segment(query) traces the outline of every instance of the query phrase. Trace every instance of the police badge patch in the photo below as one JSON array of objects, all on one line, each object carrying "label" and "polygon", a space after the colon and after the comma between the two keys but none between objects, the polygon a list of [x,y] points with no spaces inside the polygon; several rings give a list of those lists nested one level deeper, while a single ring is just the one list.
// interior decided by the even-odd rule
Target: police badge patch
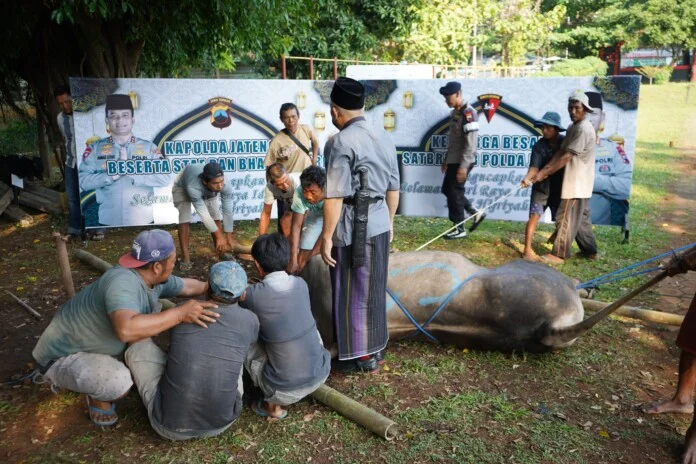
[{"label": "police badge patch", "polygon": [[503,97],[501,95],[493,94],[485,94],[477,97],[482,106],[483,110],[482,110],[489,124],[501,102]]},{"label": "police badge patch", "polygon": [[231,115],[232,111],[231,104],[232,106],[232,100],[224,97],[216,97],[208,100],[209,107],[210,105],[211,117],[210,122],[212,126],[217,128],[222,129],[230,126],[232,121]]}]

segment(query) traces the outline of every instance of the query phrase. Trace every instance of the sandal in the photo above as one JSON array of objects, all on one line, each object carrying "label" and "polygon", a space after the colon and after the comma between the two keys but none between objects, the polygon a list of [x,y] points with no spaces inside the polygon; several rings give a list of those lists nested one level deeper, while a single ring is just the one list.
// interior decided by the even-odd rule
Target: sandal
[{"label": "sandal", "polygon": [[105,234],[100,232],[99,233],[95,233],[91,234],[90,239],[93,241],[101,241],[105,238]]},{"label": "sandal", "polygon": [[[87,394],[86,398],[88,409],[90,419],[95,425],[104,427],[114,425],[118,421],[118,417],[115,411],[115,403],[111,401],[111,405],[108,410],[104,410],[95,406],[92,406],[90,402],[89,396]],[[113,418],[108,420],[102,421],[96,420],[93,416],[93,414],[98,414],[109,417]]]},{"label": "sandal", "polygon": [[266,411],[263,407],[264,399],[260,398],[256,403],[252,403],[252,409],[254,413],[261,417],[281,420],[287,417],[287,410],[284,410],[280,416],[273,416]]}]

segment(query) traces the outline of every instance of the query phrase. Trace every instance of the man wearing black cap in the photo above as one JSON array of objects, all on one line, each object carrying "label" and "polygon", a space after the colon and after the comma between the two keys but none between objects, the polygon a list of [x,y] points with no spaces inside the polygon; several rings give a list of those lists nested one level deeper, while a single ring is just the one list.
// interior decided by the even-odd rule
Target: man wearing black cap
[{"label": "man wearing black cap", "polygon": [[57,387],[86,394],[90,418],[97,425],[104,426],[113,425],[117,420],[114,402],[124,396],[132,386],[131,373],[121,360],[127,344],[157,335],[183,322],[198,324],[205,327],[207,323],[214,323],[219,315],[209,309],[217,306],[211,303],[191,300],[162,312],[158,298],[196,296],[205,294],[208,289],[207,283],[192,279],[182,279],[171,274],[177,256],[172,236],[167,231],[155,229],[142,232],[135,238],[131,251],[119,258],[119,265],[110,269],[96,281],[82,290],[60,308],[38,341],[32,353],[45,376]]},{"label": "man wearing black cap", "polygon": [[[400,180],[395,146],[386,132],[371,128],[364,118],[365,89],[361,83],[353,79],[340,77],[334,84],[331,94],[331,120],[340,132],[330,139],[325,146],[327,178],[324,204],[321,254],[324,262],[330,266],[331,282],[333,294],[332,303],[339,361],[332,366],[332,370],[341,372],[374,371],[378,369],[378,359],[388,340],[386,313],[386,290],[390,241],[393,233],[393,220],[399,201]],[[355,223],[355,209],[365,207],[367,224],[364,230],[364,215]],[[367,178],[367,185],[361,185],[361,170]],[[364,240],[364,243],[354,243],[354,237]],[[361,264],[356,258],[360,256],[364,257]],[[362,195],[356,196],[359,187]],[[354,229],[360,232],[354,236]]]},{"label": "man wearing black cap", "polygon": [[[223,168],[216,162],[212,161],[206,164],[189,164],[180,174],[174,183],[172,190],[173,202],[179,213],[178,235],[182,254],[180,266],[181,270],[190,270],[192,266],[189,253],[190,224],[192,217],[192,204],[201,220],[211,234],[217,253],[222,254],[232,250],[234,244],[232,234],[234,227],[233,215],[234,211],[234,198],[232,185],[225,183]],[[220,210],[222,205],[222,219]],[[223,226],[225,235],[223,237]]]},{"label": "man wearing black cap", "polygon": [[445,175],[441,190],[447,199],[449,218],[457,227],[451,232],[445,235],[444,239],[455,239],[467,237],[467,232],[463,225],[457,225],[465,219],[464,211],[472,215],[476,215],[469,231],[475,230],[485,218],[485,213],[477,214],[471,203],[465,196],[465,183],[469,173],[474,168],[474,157],[477,146],[479,125],[477,112],[463,99],[461,91],[461,84],[457,82],[448,82],[445,86],[441,87],[439,91],[448,106],[453,109],[449,125],[448,146],[447,154],[440,169]]},{"label": "man wearing black cap", "polygon": [[611,137],[608,139],[603,137],[605,114],[600,92],[584,92],[588,97],[589,105],[597,110],[587,116],[592,124],[597,134],[597,143],[595,149],[595,180],[593,188],[593,194],[590,200],[590,209],[593,224],[621,226],[627,230],[627,223],[633,166],[622,146]]},{"label": "man wearing black cap", "polygon": [[98,223],[91,222],[87,216],[87,226],[107,225],[112,226],[146,225],[154,222],[153,206],[155,202],[153,187],[161,187],[169,185],[173,175],[164,173],[156,174],[139,174],[109,175],[106,170],[106,161],[157,160],[164,158],[156,145],[149,141],[133,136],[132,131],[135,122],[133,106],[129,96],[121,94],[107,95],[105,109],[107,126],[111,135],[92,144],[85,151],[78,169],[81,192],[95,190],[98,207]]},{"label": "man wearing black cap", "polygon": [[542,260],[561,265],[571,254],[572,242],[576,241],[583,256],[593,259],[597,257],[597,245],[592,229],[589,204],[595,177],[595,152],[596,134],[587,116],[595,110],[589,105],[588,98],[580,89],[570,95],[568,102],[568,110],[570,118],[573,122],[569,128],[560,148],[548,164],[529,180],[533,183],[541,182],[565,166],[560,202],[557,213],[555,238],[551,254],[542,256]]}]

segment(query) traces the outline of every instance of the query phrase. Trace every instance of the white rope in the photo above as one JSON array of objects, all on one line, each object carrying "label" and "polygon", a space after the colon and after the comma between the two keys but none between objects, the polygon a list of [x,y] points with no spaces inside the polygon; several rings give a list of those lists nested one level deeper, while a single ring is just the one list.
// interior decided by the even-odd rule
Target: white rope
[{"label": "white rope", "polygon": [[507,194],[499,198],[490,204],[485,207],[481,209],[475,214],[469,217],[447,230],[441,234],[420,246],[414,251],[419,251],[427,246],[465,223],[470,220],[478,217],[483,214],[486,210],[495,204],[515,194],[521,190],[528,187],[520,186]]}]

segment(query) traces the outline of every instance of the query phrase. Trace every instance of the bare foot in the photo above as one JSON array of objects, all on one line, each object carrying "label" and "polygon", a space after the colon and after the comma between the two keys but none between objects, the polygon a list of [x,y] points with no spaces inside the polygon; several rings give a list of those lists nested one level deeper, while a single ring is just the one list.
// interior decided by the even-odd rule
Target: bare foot
[{"label": "bare foot", "polygon": [[641,409],[644,413],[649,414],[676,413],[692,414],[694,410],[693,403],[682,403],[674,399],[664,399],[653,402],[644,404]]},{"label": "bare foot", "polygon": [[685,449],[681,462],[683,464],[696,464],[696,434],[693,423],[692,424],[687,431],[686,435],[685,444]]},{"label": "bare foot", "polygon": [[264,406],[264,410],[273,418],[283,418],[287,415],[287,411],[283,409],[280,405],[272,403],[265,402]]},{"label": "bare foot", "polygon": [[564,259],[563,259],[551,254],[547,254],[542,256],[541,255],[541,260],[549,263],[556,264],[564,264]]},{"label": "bare foot", "polygon": [[525,252],[522,257],[524,260],[537,262],[541,259],[540,258],[534,251],[528,251],[530,252]]}]

